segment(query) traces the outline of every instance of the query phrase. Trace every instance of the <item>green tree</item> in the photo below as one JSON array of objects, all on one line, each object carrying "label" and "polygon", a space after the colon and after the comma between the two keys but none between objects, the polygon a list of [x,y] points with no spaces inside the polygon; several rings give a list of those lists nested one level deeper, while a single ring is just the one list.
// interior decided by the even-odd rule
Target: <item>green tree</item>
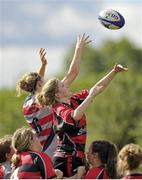
[{"label": "green tree", "polygon": [[1,90],[0,93],[0,108],[1,106],[0,113],[0,137],[1,137],[5,134],[11,134],[17,129],[22,126],[26,126],[27,125],[21,112],[21,110],[23,102],[24,96],[22,96],[19,98],[16,97],[16,95],[15,91],[11,90]]}]

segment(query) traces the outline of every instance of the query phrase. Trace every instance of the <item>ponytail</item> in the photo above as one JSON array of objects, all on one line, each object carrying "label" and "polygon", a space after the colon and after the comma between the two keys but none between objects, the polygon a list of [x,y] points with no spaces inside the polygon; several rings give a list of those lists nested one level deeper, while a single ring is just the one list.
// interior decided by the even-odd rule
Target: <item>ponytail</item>
[{"label": "ponytail", "polygon": [[136,144],[131,143],[126,145],[120,150],[120,151],[118,155],[117,169],[120,176],[121,175],[125,175],[126,171],[133,171],[131,170],[139,168],[140,164],[142,164],[142,150],[140,146]]},{"label": "ponytail", "polygon": [[16,169],[20,161],[20,154],[16,153],[12,156],[11,163],[12,161],[12,167],[13,165]]},{"label": "ponytail", "polygon": [[31,72],[33,73],[28,73],[22,76],[22,78],[18,81],[16,86],[17,96],[20,96],[22,92],[23,91],[30,92],[28,93],[34,94],[36,90],[37,81],[42,79],[40,77],[38,74],[39,73]]},{"label": "ponytail", "polygon": [[45,102],[43,94],[39,93],[36,95],[36,100],[38,104],[45,104]]},{"label": "ponytail", "polygon": [[115,145],[111,143],[109,143],[108,146],[108,154],[107,161],[106,165],[107,163],[108,174],[109,178],[114,179],[118,178],[117,177],[117,172],[116,168],[117,160],[117,149],[116,145]]},{"label": "ponytail", "polygon": [[20,153],[23,152],[29,151],[30,146],[32,142],[33,134],[32,130],[29,128],[23,127],[21,128],[16,130],[14,134],[13,133],[12,142],[12,146],[15,151],[15,153],[12,158],[12,162],[14,166],[17,166],[20,160]]}]

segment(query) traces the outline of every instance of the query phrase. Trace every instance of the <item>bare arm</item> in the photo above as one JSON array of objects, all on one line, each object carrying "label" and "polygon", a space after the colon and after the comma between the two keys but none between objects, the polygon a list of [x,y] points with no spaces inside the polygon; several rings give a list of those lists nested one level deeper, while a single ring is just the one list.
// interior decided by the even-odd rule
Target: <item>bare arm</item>
[{"label": "bare arm", "polygon": [[74,54],[73,58],[68,71],[66,75],[63,79],[62,82],[67,85],[70,85],[74,80],[77,76],[79,72],[80,64],[81,56],[83,48],[85,45],[90,43],[91,41],[90,39],[89,41],[89,36],[86,36],[85,33],[81,36],[80,35],[77,37],[77,41]]},{"label": "bare arm", "polygon": [[127,68],[122,67],[122,66],[118,64],[116,65],[115,65],[113,69],[104,77],[91,88],[89,94],[85,100],[75,109],[72,115],[73,118],[78,121],[83,115],[86,110],[93,100],[95,96],[96,96],[102,92],[104,91],[104,90],[109,84],[113,79],[118,72],[122,72],[127,70]]},{"label": "bare arm", "polygon": [[39,52],[40,56],[41,64],[39,69],[38,72],[39,75],[44,78],[45,70],[47,63],[47,61],[45,57],[46,53],[45,49],[43,48],[41,48]]},{"label": "bare arm", "polygon": [[103,89],[105,89],[107,85],[108,87],[108,84],[111,82],[109,81],[113,81],[112,80],[118,72],[128,71],[127,70],[127,68],[125,68],[121,65],[120,64],[116,64],[112,70],[103,78],[98,82],[94,85],[99,86],[103,86]]}]

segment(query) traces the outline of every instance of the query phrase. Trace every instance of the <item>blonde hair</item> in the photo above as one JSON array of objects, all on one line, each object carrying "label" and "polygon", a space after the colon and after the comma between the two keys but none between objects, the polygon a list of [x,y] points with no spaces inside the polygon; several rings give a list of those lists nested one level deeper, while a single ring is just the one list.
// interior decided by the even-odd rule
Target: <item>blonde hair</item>
[{"label": "blonde hair", "polygon": [[130,171],[139,167],[139,166],[142,162],[142,150],[140,146],[132,143],[130,144],[128,144],[123,147],[120,151],[118,155],[118,160],[117,167],[119,175],[125,175],[125,172],[129,170]]},{"label": "blonde hair", "polygon": [[18,81],[16,86],[17,96],[20,96],[22,91],[24,91],[34,94],[36,90],[36,85],[38,80],[40,80],[40,76],[37,74],[39,73],[33,72],[29,73],[26,73],[28,74],[23,75],[21,79],[18,80],[20,81]]},{"label": "blonde hair", "polygon": [[19,153],[23,152],[28,151],[32,142],[33,137],[33,133],[31,129],[29,128],[23,127],[19,129],[15,131],[15,132],[12,138],[12,147],[14,148],[15,152],[15,153],[12,158],[12,161],[15,166],[16,166],[19,161]]},{"label": "blonde hair", "polygon": [[38,94],[37,93],[36,99],[38,103],[47,105],[51,105],[55,103],[56,102],[57,102],[56,96],[55,95],[58,91],[58,84],[59,80],[57,78],[53,78],[49,80],[48,79],[47,84],[46,82],[42,88],[41,92]]}]

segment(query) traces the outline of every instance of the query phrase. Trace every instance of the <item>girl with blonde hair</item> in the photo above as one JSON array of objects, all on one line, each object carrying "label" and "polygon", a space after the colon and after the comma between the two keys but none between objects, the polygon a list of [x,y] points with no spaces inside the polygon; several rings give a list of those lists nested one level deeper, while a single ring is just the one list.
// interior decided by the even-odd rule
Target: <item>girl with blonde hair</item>
[{"label": "girl with blonde hair", "polygon": [[64,174],[65,177],[69,177],[75,174],[78,167],[84,165],[85,151],[86,137],[87,133],[86,126],[86,118],[84,113],[91,103],[95,97],[103,91],[117,74],[120,72],[126,71],[127,69],[117,63],[110,72],[89,90],[82,90],[81,92],[74,94],[70,93],[69,86],[64,83],[56,78],[50,79],[42,88],[41,92],[37,95],[37,99],[42,103],[48,105],[52,105],[54,113],[54,127],[56,132],[58,136],[57,148],[54,157],[54,167],[61,170]]},{"label": "girl with blonde hair", "polygon": [[123,147],[120,151],[118,155],[118,162],[117,166],[118,170],[118,174],[124,178],[121,179],[142,179],[142,171],[140,171],[140,166],[142,163],[142,149],[139,145],[131,143],[132,144],[128,144]]},{"label": "girl with blonde hair", "polygon": [[23,179],[49,179],[53,178],[57,176],[52,164],[52,163],[48,155],[43,152],[41,152],[42,148],[42,147],[39,140],[36,136],[32,131],[31,129],[23,127],[23,128],[18,129],[14,134],[12,138],[12,145],[15,150],[15,153],[12,159],[13,164],[15,168],[15,170],[12,175],[11,179],[16,179],[14,178]]}]

